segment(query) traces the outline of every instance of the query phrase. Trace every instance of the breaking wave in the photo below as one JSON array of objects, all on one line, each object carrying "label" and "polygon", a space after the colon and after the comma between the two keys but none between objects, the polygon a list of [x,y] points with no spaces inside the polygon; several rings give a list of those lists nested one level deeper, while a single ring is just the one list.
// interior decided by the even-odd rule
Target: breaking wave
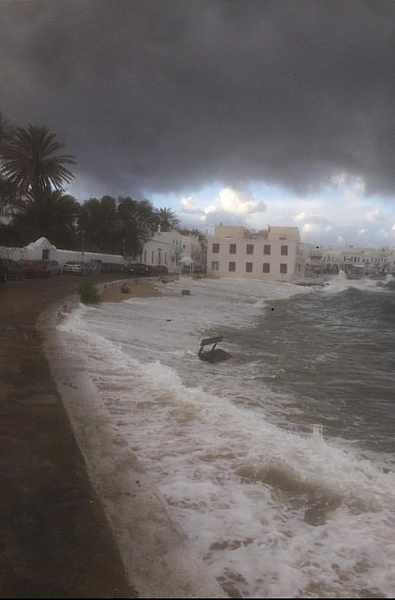
[{"label": "breaking wave", "polygon": [[226,346],[236,355],[232,366],[202,364],[196,357],[196,347],[202,332],[221,331],[221,327],[253,328],[274,299],[286,298],[301,291],[293,286],[266,286],[257,282],[203,282],[192,284],[192,296],[181,299],[177,284],[167,287],[162,298],[138,299],[119,305],[108,305],[93,309],[79,308],[59,327],[79,341],[78,353],[106,408],[109,421],[122,440],[135,452],[158,487],[175,521],[180,524],[206,564],[208,573],[215,577],[226,593],[234,597],[315,597],[389,595],[395,593],[395,546],[393,542],[393,528],[395,524],[395,474],[378,461],[340,439],[324,439],[317,434],[288,431],[274,422],[268,388],[250,375],[263,369],[259,362],[238,360],[236,338]]}]

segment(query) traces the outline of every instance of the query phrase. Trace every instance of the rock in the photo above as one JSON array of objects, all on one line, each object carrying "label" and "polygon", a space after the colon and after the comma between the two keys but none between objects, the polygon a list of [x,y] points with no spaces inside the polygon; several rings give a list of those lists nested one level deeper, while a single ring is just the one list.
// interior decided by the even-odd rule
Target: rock
[{"label": "rock", "polygon": [[130,287],[126,283],[121,286],[121,292],[126,294],[130,293]]}]

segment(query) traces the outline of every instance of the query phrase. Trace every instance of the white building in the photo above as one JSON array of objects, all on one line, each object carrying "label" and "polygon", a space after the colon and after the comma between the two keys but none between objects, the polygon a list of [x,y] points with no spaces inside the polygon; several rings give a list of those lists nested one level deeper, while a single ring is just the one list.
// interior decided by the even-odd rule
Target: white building
[{"label": "white building", "polygon": [[186,271],[194,271],[203,268],[204,256],[202,245],[197,236],[191,235],[184,235],[175,230],[165,232],[159,231],[144,245],[139,261],[149,266],[165,265],[171,273]]},{"label": "white building", "polygon": [[382,248],[360,247],[348,246],[344,248],[329,248],[323,249],[322,256],[322,268],[323,272],[332,272],[334,268],[338,271],[343,270],[347,272],[353,269],[360,269],[367,275],[382,272],[391,272],[395,271],[395,253],[394,249],[388,248]]},{"label": "white building", "polygon": [[254,233],[242,226],[225,226],[221,225],[216,227],[214,235],[209,238],[207,252],[207,272],[212,275],[223,277],[266,279],[272,279],[288,281],[297,278],[303,278],[305,258],[298,228],[294,227],[270,227],[266,230]]},{"label": "white building", "polygon": [[68,261],[83,262],[97,261],[106,264],[120,265],[121,266],[126,264],[123,256],[110,254],[81,251],[64,250],[56,248],[47,238],[42,237],[22,248],[0,247],[0,257],[15,260],[56,260],[62,267]]},{"label": "white building", "polygon": [[11,205],[7,204],[3,205],[0,205],[0,224],[6,225],[10,224],[13,218],[15,210]]}]

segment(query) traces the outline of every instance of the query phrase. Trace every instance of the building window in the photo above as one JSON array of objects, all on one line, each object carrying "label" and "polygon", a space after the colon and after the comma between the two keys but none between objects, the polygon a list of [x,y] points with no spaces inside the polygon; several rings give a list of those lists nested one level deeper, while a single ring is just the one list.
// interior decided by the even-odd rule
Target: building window
[{"label": "building window", "polygon": [[219,262],[217,261],[212,261],[211,265],[212,271],[218,271],[219,269]]},{"label": "building window", "polygon": [[42,260],[45,261],[49,260],[49,249],[43,249],[42,252]]},{"label": "building window", "polygon": [[230,262],[229,263],[229,272],[235,272],[236,270],[236,263],[232,261]]},{"label": "building window", "polygon": [[247,244],[246,248],[246,252],[248,255],[252,255],[254,251],[254,245],[252,244]]},{"label": "building window", "polygon": [[220,247],[219,243],[213,243],[212,246],[212,252],[215,253],[219,253],[219,247]]},{"label": "building window", "polygon": [[246,262],[246,271],[247,273],[251,273],[253,270],[253,263],[251,262]]},{"label": "building window", "polygon": [[271,245],[269,244],[265,244],[264,247],[264,255],[271,255]]},{"label": "building window", "polygon": [[144,264],[148,263],[147,262],[147,250],[144,250]]},{"label": "building window", "polygon": [[263,273],[270,273],[270,263],[263,263]]},{"label": "building window", "polygon": [[231,254],[236,254],[236,245],[237,244],[233,243],[231,245],[230,243],[229,252]]},{"label": "building window", "polygon": [[165,253],[165,257],[164,261],[167,266],[167,253]]},{"label": "building window", "polygon": [[151,263],[153,266],[154,262],[154,251],[152,251],[151,258]]},{"label": "building window", "polygon": [[282,245],[281,248],[281,256],[288,256],[288,246],[286,245]]},{"label": "building window", "polygon": [[287,264],[282,263],[281,265],[280,263],[280,273],[283,274],[287,274]]}]

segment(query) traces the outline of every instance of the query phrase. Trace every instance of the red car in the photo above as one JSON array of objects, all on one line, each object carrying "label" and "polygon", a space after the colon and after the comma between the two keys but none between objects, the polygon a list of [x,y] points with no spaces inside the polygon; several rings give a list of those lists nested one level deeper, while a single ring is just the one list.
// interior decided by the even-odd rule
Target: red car
[{"label": "red car", "polygon": [[57,261],[24,261],[24,268],[23,268],[25,277],[34,278],[48,278],[52,275],[60,275],[62,271],[61,267]]}]

